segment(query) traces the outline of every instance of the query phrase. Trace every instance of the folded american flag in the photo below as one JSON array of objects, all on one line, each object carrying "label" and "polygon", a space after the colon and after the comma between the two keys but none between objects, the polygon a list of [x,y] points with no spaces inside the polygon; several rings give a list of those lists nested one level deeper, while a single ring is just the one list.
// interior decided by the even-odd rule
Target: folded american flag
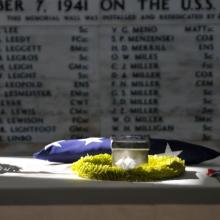
[{"label": "folded american flag", "polygon": [[[80,157],[88,155],[94,155],[98,154],[105,153],[111,154],[111,139],[102,137],[98,138],[91,137],[91,138],[80,139],[62,140],[51,143],[46,146],[38,152],[34,153],[34,157],[38,159],[49,160],[49,161],[67,163],[71,163],[80,159]],[[150,149],[149,154],[153,155],[156,154],[172,155],[177,156],[184,160],[186,164],[197,164],[202,162],[208,160],[218,157],[220,153],[210,148],[181,141],[176,140],[160,139],[150,138]]]}]

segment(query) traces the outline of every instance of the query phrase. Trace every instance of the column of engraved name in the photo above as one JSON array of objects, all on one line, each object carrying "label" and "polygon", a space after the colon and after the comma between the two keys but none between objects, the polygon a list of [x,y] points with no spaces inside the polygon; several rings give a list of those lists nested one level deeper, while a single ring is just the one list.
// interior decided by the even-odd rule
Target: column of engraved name
[{"label": "column of engraved name", "polygon": [[174,37],[171,35],[160,33],[159,26],[151,26],[140,25],[136,26],[125,26],[112,28],[112,105],[113,103],[112,127],[113,133],[118,132],[126,134],[135,134],[144,135],[148,133],[153,134],[160,132],[173,131],[173,125],[168,125],[160,113],[160,95],[161,78],[162,72],[160,68],[160,56],[165,54],[168,49],[167,45],[174,41]]},{"label": "column of engraved name", "polygon": [[28,142],[37,141],[32,137],[36,134],[49,133],[54,132],[55,128],[54,126],[45,126],[43,116],[39,114],[38,109],[33,107],[34,99],[41,98],[51,97],[52,95],[50,91],[44,89],[44,83],[38,79],[35,69],[40,60],[40,54],[42,50],[42,45],[41,45],[32,41],[32,35],[27,31],[22,31],[18,28],[20,27],[7,26],[3,27],[4,39],[3,38],[4,44],[2,55],[4,62],[4,73],[2,83],[2,92],[1,105],[4,109],[5,113],[4,122],[4,126],[7,130],[6,136],[5,134],[3,141],[15,142],[20,141]]},{"label": "column of engraved name", "polygon": [[203,134],[202,138],[205,142],[206,141],[212,140],[212,135],[213,129],[212,125],[214,109],[213,91],[214,83],[213,79],[214,69],[214,42],[213,44],[214,38],[214,28],[211,26],[207,26],[207,27],[206,31],[204,31],[196,36],[196,38],[198,42],[199,43],[198,48],[203,54],[202,70],[197,72],[196,71],[196,76],[197,80],[196,85],[197,87],[201,87],[203,91],[203,105],[199,121],[203,122],[202,126],[203,130]]},{"label": "column of engraved name", "polygon": [[70,90],[70,105],[71,125],[69,128],[70,133],[72,138],[80,137],[84,137],[88,136],[89,128],[89,90],[90,86],[89,77],[89,70],[91,73],[91,69],[89,69],[90,60],[89,53],[89,47],[88,40],[89,42],[88,31],[88,27],[84,27],[80,26],[81,27],[75,28],[77,29],[71,37],[70,54],[71,52],[72,60],[69,64],[69,69],[74,78],[72,82],[72,86]]},{"label": "column of engraved name", "polygon": [[159,103],[161,80],[160,81],[161,75],[159,57],[159,53],[163,53],[166,51],[166,47],[161,41],[158,37],[160,38],[159,33],[158,26],[153,25],[151,26],[134,26],[132,29],[132,34],[128,37],[128,41],[131,46],[133,57],[131,61],[130,67],[131,73],[130,96],[130,114],[132,115],[134,122],[134,132],[137,134],[151,134],[160,131],[163,125],[164,120],[160,113]]},{"label": "column of engraved name", "polygon": [[[4,109],[4,102],[1,101],[3,94],[1,90],[0,91],[0,142],[1,142],[6,131],[5,127],[4,126],[4,118],[6,113]],[[0,28],[0,87],[1,89],[3,85],[2,80],[3,76],[4,78],[4,71],[5,67],[4,64],[4,60],[2,52],[3,46],[2,41],[3,43],[3,30],[4,29]]]},{"label": "column of engraved name", "polygon": [[122,36],[127,32],[127,27],[112,27],[111,43],[111,87],[112,109],[112,132],[115,136],[118,132],[122,133],[123,131],[130,132],[130,128],[129,124],[130,122],[130,118],[127,111],[128,101],[128,93],[127,89],[128,85],[127,79],[128,77],[128,66],[127,62],[129,61],[129,54],[128,47],[126,43],[126,36]]},{"label": "column of engraved name", "polygon": [[201,132],[202,137],[201,137],[203,141],[208,141],[212,140],[212,136],[213,128],[212,126],[214,109],[214,103],[213,96],[214,82],[213,78],[214,70],[214,27],[209,25],[195,25],[193,26],[186,26],[184,30],[188,33],[193,33],[195,36],[195,40],[197,44],[198,51],[201,56],[201,60],[200,67],[196,70],[194,74],[195,84],[195,88],[200,91],[201,97],[201,108],[197,112],[194,118],[195,122],[201,124],[202,134]]}]

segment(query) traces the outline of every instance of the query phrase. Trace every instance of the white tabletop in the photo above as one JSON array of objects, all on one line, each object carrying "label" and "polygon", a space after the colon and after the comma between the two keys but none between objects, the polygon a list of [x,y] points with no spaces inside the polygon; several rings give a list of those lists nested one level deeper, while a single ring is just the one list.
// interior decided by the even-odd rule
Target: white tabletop
[{"label": "white tabletop", "polygon": [[31,158],[11,157],[0,157],[0,164],[6,164],[19,167],[19,172],[9,172],[0,174],[0,204],[86,204],[101,204],[105,203],[118,204],[144,204],[185,203],[189,204],[193,203],[200,204],[220,204],[220,183],[217,179],[206,175],[208,168],[220,169],[220,158],[215,159],[196,166],[187,166],[185,174],[178,178],[170,180],[151,182],[137,182],[115,181],[99,181],[82,179],[71,172],[71,164],[63,164],[50,162]]}]

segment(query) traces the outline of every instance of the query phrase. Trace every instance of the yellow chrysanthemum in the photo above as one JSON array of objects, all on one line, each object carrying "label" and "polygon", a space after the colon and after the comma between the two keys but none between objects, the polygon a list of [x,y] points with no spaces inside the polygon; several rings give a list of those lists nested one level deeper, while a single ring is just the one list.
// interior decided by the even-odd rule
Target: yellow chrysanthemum
[{"label": "yellow chrysanthemum", "polygon": [[100,155],[82,157],[82,158],[72,164],[72,170],[76,173],[81,177],[92,179],[103,180],[109,180],[132,181],[151,181],[167,179],[179,176],[185,171],[185,165],[184,161],[177,157],[171,156],[161,156],[153,155],[155,156],[149,155],[148,158],[148,163],[140,165],[136,168],[128,170],[124,170],[120,167],[112,166],[112,156],[108,154],[98,154]]}]

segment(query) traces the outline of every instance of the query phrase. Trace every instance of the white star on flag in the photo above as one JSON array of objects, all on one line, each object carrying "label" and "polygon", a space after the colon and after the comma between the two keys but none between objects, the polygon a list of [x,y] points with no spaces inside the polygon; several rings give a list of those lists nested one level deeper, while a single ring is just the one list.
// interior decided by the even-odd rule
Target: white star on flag
[{"label": "white star on flag", "polygon": [[182,153],[182,150],[178,151],[172,151],[172,150],[169,144],[167,142],[166,148],[164,153],[158,154],[159,155],[175,156],[177,156]]},{"label": "white star on flag", "polygon": [[85,142],[85,146],[91,143],[98,142],[102,143],[100,142],[102,142],[102,138],[98,138],[92,137],[93,138],[88,138],[77,140],[80,141],[84,141]]},{"label": "white star on flag", "polygon": [[60,141],[54,142],[47,145],[46,145],[44,149],[46,150],[52,146],[58,147],[61,148],[62,147],[60,143],[60,142],[64,141],[62,140]]}]

